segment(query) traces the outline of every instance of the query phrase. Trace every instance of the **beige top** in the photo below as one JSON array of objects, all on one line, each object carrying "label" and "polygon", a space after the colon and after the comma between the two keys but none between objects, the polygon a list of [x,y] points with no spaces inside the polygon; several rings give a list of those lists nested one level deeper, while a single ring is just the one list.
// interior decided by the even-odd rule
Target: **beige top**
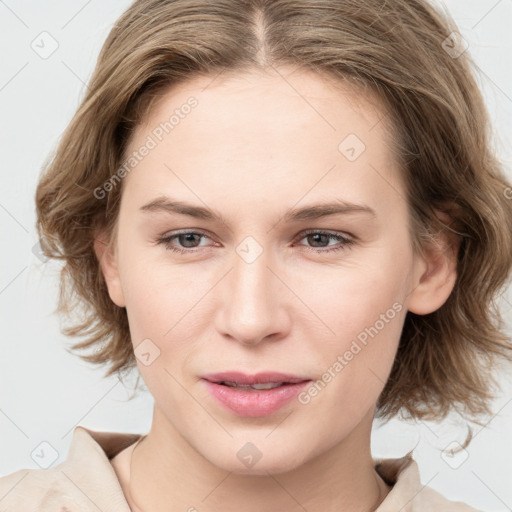
[{"label": "beige top", "polygon": [[[74,430],[67,459],[54,467],[46,469],[22,469],[10,474],[0,477],[0,510],[12,512],[99,512],[131,512],[116,472],[111,461],[120,452],[140,439],[143,435],[113,432],[95,431],[78,425]],[[482,512],[463,503],[450,501],[434,490],[421,484],[417,464],[409,454],[401,458],[375,460],[375,468],[384,481],[393,487],[376,512],[430,512],[434,511],[453,512]]]}]

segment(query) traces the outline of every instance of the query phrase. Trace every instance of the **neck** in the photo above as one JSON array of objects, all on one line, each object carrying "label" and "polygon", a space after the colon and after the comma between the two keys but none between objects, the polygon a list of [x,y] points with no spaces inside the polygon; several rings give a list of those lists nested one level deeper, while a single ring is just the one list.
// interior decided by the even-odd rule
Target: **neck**
[{"label": "neck", "polygon": [[135,510],[158,512],[188,511],[193,512],[232,512],[236,511],[289,510],[362,512],[375,511],[391,489],[376,473],[370,451],[370,438],[373,415],[373,409],[349,436],[333,447],[291,470],[283,472],[268,472],[264,475],[242,474],[224,470],[213,464],[194,449],[155,406],[152,427],[150,431],[134,450],[131,461],[130,494]]}]

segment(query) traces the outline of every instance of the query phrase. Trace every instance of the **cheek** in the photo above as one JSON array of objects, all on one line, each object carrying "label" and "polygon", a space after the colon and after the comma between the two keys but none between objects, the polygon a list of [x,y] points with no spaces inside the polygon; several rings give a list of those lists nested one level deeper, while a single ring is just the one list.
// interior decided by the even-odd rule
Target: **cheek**
[{"label": "cheek", "polygon": [[308,338],[315,341],[309,345],[309,351],[320,355],[319,380],[303,402],[326,410],[320,414],[333,415],[333,419],[345,414],[355,419],[375,403],[387,380],[394,360],[406,312],[404,301],[407,271],[405,259],[399,262],[391,255],[380,254],[379,258],[366,266],[338,272],[338,279],[326,279],[318,282],[317,291],[309,296],[309,304],[322,320],[322,340],[318,336],[318,323]]},{"label": "cheek", "polygon": [[308,281],[303,281],[298,291],[323,324],[322,330],[325,334],[323,345],[338,350],[350,345],[351,340],[358,339],[362,342],[369,336],[368,331],[376,334],[374,327],[385,337],[395,337],[400,331],[401,314],[407,282],[407,261],[399,261],[391,254],[387,255],[380,251],[374,251],[374,255],[360,262],[320,273],[314,276],[314,286]]},{"label": "cheek", "polygon": [[138,279],[133,275],[130,288],[126,298],[126,306],[128,314],[131,334],[134,348],[144,339],[150,339],[160,350],[162,356],[176,358],[185,347],[190,347],[192,340],[198,336],[194,329],[194,320],[201,311],[201,304],[197,300],[207,292],[207,288],[199,290],[197,285],[195,291],[179,285],[181,283],[161,282],[154,282],[150,279]]},{"label": "cheek", "polygon": [[152,326],[148,331],[158,332],[160,337],[170,329],[173,325],[186,311],[185,307],[197,294],[197,281],[194,281],[194,274],[181,266],[171,263],[171,257],[167,257],[164,246],[154,246],[149,242],[138,239],[134,236],[126,237],[120,252],[120,277],[130,319],[136,326]]},{"label": "cheek", "polygon": [[212,316],[211,299],[213,295],[207,295],[213,284],[208,279],[199,279],[192,266],[172,264],[161,255],[156,262],[153,254],[161,248],[152,248],[144,250],[125,252],[125,258],[122,264],[123,273],[122,278],[131,338],[140,373],[152,394],[158,393],[161,387],[172,393],[160,397],[164,400],[181,400],[182,390],[171,375],[182,383],[190,361],[194,360],[201,345],[198,341],[204,337],[204,330]]}]

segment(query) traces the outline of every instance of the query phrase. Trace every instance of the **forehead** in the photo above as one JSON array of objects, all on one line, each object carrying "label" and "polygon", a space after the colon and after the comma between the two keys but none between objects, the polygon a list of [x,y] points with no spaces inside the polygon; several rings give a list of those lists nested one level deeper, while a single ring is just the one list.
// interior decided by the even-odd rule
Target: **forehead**
[{"label": "forehead", "polygon": [[[383,103],[368,90],[309,71],[281,67],[267,73],[255,71],[222,73],[217,76],[199,76],[171,87],[154,102],[151,109],[135,131],[127,153],[135,151],[151,138],[155,144],[153,148],[125,179],[137,185],[131,188],[140,195],[175,185],[184,188],[177,175],[185,179],[189,190],[201,191],[203,197],[211,186],[227,190],[236,190],[242,200],[265,193],[268,199],[271,186],[285,187],[291,198],[303,196],[308,188],[322,194],[337,186],[342,194],[372,179],[375,192],[384,186],[395,188],[390,194],[400,194],[398,167],[392,152],[393,129]],[[196,105],[189,107],[191,97]]]},{"label": "forehead", "polygon": [[268,129],[284,132],[290,130],[292,126],[279,124],[279,121],[288,120],[303,123],[310,134],[327,134],[338,131],[339,137],[349,125],[363,137],[365,130],[374,126],[388,116],[384,103],[369,87],[356,86],[354,82],[305,69],[287,65],[266,70],[223,71],[217,75],[199,75],[163,90],[154,101],[151,109],[139,125],[139,129],[146,131],[161,120],[169,119],[169,113],[183,106],[191,96],[195,97],[200,108],[194,109],[195,128],[211,128],[212,117],[225,127],[238,125],[245,120],[252,121],[251,125],[256,129],[263,124]]}]

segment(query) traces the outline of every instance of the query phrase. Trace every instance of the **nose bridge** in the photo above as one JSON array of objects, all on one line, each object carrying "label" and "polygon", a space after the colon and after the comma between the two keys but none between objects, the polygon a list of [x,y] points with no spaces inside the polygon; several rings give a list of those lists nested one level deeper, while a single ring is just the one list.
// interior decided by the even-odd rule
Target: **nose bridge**
[{"label": "nose bridge", "polygon": [[276,334],[284,329],[282,322],[284,318],[281,301],[283,296],[280,281],[268,267],[272,265],[270,261],[270,255],[259,243],[249,237],[236,248],[236,252],[233,256],[233,269],[227,281],[228,290],[225,295],[224,312],[224,323],[222,330],[237,340],[247,344],[257,343],[268,335]]}]

